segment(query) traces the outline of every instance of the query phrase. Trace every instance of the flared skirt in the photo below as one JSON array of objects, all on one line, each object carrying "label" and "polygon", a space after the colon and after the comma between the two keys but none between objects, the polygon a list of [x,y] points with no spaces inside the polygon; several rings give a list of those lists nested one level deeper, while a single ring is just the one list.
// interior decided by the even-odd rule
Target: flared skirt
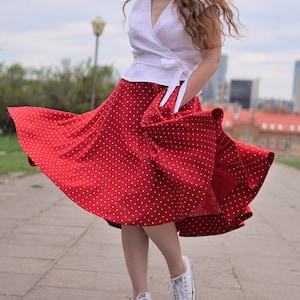
[{"label": "flared skirt", "polygon": [[21,146],[32,162],[47,176],[73,201],[84,209],[107,220],[109,224],[120,228],[122,224],[138,226],[153,226],[175,221],[180,236],[196,236],[220,234],[239,228],[252,214],[249,204],[259,192],[274,158],[274,154],[268,150],[234,140],[224,133],[222,126],[223,111],[219,109],[203,111],[198,98],[194,98],[177,113],[173,114],[173,108],[178,92],[177,88],[163,107],[158,106],[168,88],[152,83],[132,83],[122,79],[105,102],[94,110],[81,114],[36,107],[11,107],[7,109],[14,121]]}]

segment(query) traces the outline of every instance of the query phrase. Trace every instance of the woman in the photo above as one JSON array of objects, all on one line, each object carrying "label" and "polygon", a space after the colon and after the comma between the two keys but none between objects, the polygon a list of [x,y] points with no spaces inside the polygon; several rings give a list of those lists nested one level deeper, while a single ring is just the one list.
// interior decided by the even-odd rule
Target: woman
[{"label": "woman", "polygon": [[[20,143],[33,164],[37,165],[69,198],[88,211],[105,219],[113,226],[121,228],[124,254],[133,289],[133,299],[146,300],[152,299],[147,284],[148,243],[151,238],[166,259],[171,279],[171,288],[175,300],[196,300],[191,261],[182,255],[178,235],[193,236],[220,234],[239,228],[252,213],[248,205],[258,192],[272,163],[274,153],[232,140],[221,129],[222,112],[219,108],[212,111],[202,111],[197,95],[203,88],[219,66],[222,41],[226,34],[232,36],[240,34],[233,12],[234,7],[224,0],[135,0],[129,18],[129,38],[133,51],[134,61],[125,73],[114,91],[103,104],[96,109],[81,115],[41,108],[25,107],[9,108],[9,112],[15,122]],[[129,1],[125,1],[124,8]]]}]

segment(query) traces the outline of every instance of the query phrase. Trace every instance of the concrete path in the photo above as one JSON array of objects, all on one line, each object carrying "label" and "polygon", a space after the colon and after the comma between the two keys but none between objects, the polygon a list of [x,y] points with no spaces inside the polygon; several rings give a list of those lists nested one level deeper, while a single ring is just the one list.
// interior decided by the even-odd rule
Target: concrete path
[{"label": "concrete path", "polygon": [[[119,230],[110,227],[102,220],[84,211],[69,200],[41,173],[19,179],[0,178],[0,300],[114,300],[131,299],[131,289],[123,259]],[[247,222],[246,227],[221,236],[194,238],[182,238],[183,251],[193,259],[198,296],[198,300],[296,300],[300,298],[300,171],[276,164],[272,168],[263,188],[252,206],[255,215]],[[172,299],[168,294],[168,275],[164,261],[155,247],[151,244],[149,279],[154,300],[167,300]]]}]

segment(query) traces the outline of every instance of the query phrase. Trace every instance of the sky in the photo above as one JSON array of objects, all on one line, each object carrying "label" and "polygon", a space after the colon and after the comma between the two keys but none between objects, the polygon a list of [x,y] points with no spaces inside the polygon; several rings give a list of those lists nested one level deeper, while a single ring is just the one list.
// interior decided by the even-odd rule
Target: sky
[{"label": "sky", "polygon": [[[91,21],[99,16],[105,21],[106,25],[99,41],[98,65],[111,65],[121,73],[125,71],[132,61],[131,51],[127,36],[127,28],[123,21],[122,6],[122,0],[9,0],[0,0],[0,61],[8,66],[14,63],[19,63],[25,67],[59,66],[61,61],[67,57],[74,65],[85,61],[90,58],[94,60],[95,44],[95,36],[92,30]],[[227,80],[238,79],[259,79],[259,96],[263,98],[285,99],[289,100],[292,96],[293,76],[295,62],[300,59],[300,2],[293,0],[280,1],[276,0],[235,0],[235,4],[239,8],[241,21],[244,25],[243,33],[244,37],[238,40],[234,39],[227,39],[223,47],[223,53],[228,55],[228,61]],[[129,14],[130,5],[127,10]]]}]

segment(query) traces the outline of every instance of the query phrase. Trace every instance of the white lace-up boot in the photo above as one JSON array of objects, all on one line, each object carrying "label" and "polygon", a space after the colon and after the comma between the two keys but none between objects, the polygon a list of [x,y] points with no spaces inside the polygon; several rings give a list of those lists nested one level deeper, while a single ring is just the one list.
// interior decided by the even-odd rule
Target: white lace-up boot
[{"label": "white lace-up boot", "polygon": [[196,299],[195,286],[193,278],[193,275],[192,264],[189,258],[183,255],[183,259],[185,263],[186,267],[186,272],[183,274],[175,278],[172,278],[169,292],[174,295],[174,300],[194,300]]},{"label": "white lace-up boot", "polygon": [[147,293],[142,293],[137,296],[136,300],[152,300],[151,295],[149,292],[145,292]]}]

